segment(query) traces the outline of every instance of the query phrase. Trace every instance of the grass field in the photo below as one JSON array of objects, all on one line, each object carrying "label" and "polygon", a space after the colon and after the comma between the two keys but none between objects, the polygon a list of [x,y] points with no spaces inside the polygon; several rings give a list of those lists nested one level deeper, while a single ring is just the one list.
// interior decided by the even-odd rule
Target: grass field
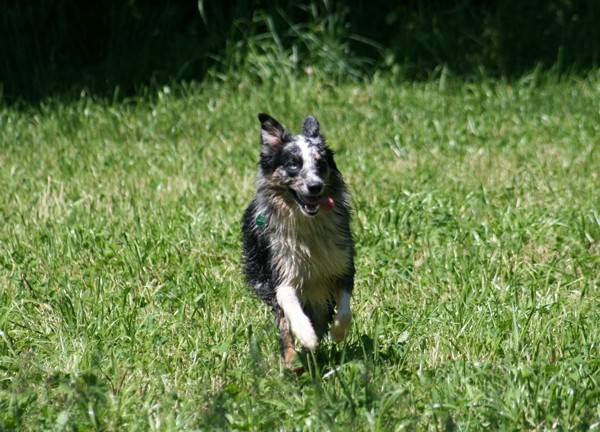
[{"label": "grass field", "polygon": [[[583,79],[552,79],[533,75],[513,84],[499,81],[405,83],[384,79],[332,87],[318,82],[296,81],[269,86],[203,85],[164,90],[156,96],[109,104],[84,95],[76,102],[50,101],[36,108],[0,108],[0,430],[131,430],[376,430],[599,430],[600,422],[600,74]],[[357,273],[354,303],[355,321],[350,339],[338,346],[325,341],[315,357],[307,358],[308,372],[298,377],[286,372],[279,358],[277,336],[271,312],[245,287],[241,275],[239,219],[252,194],[259,142],[257,112],[268,111],[296,133],[307,113],[318,117],[353,194]]]}]

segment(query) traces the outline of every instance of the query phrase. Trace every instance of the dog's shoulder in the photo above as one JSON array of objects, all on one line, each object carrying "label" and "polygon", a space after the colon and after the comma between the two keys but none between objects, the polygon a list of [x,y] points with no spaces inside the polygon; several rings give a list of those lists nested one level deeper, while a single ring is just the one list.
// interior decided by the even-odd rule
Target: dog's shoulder
[{"label": "dog's shoulder", "polygon": [[264,223],[257,219],[257,204],[255,198],[245,210],[242,219],[242,232],[244,263],[244,271],[246,278],[253,288],[258,291],[259,287],[267,285],[272,276],[272,270],[269,264],[271,253],[271,249],[268,238],[260,225]]}]

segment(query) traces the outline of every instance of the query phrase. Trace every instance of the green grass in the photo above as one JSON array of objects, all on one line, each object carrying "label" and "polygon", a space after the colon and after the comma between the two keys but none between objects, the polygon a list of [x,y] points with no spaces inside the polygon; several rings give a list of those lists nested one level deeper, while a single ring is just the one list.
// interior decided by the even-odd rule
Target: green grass
[{"label": "green grass", "polygon": [[[154,98],[137,98],[114,104],[83,97],[71,104],[53,100],[37,108],[0,108],[0,430],[492,430],[597,430],[600,426],[600,150],[600,74],[583,79],[555,80],[534,75],[516,83],[492,81],[467,84],[451,80],[418,84],[382,80],[333,87],[317,82],[293,80],[272,86],[201,85],[163,91]],[[277,336],[271,312],[245,287],[241,275],[239,219],[253,192],[258,146],[258,111],[268,111],[296,133],[308,112],[318,116],[353,194],[357,273],[354,303],[355,321],[350,339],[337,347],[326,340],[316,357],[307,359],[310,372],[298,377],[286,373],[279,358]]]}]

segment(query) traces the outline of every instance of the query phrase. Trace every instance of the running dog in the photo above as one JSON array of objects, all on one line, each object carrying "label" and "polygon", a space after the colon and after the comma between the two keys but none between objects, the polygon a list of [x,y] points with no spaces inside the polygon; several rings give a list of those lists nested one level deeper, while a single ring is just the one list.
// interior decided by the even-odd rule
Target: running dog
[{"label": "running dog", "polygon": [[268,114],[262,113],[257,116],[261,124],[260,136],[261,140],[260,160],[255,194],[242,219],[244,271],[248,283],[262,300],[273,309],[279,330],[282,357],[287,367],[291,369],[296,355],[294,336],[305,350],[314,351],[330,326],[331,338],[337,342],[343,340],[349,332],[352,319],[350,300],[354,283],[354,246],[350,228],[350,197],[341,174],[334,161],[333,151],[327,146],[318,121],[312,115],[306,118],[300,135],[293,136],[276,120]]}]

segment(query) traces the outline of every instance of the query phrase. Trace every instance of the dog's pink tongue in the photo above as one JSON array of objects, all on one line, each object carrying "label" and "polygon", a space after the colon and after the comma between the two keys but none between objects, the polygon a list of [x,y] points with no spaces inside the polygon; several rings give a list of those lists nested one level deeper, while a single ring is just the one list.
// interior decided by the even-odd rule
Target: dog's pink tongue
[{"label": "dog's pink tongue", "polygon": [[318,200],[318,205],[325,211],[331,211],[334,207],[335,204],[333,198],[329,197],[323,197]]}]

